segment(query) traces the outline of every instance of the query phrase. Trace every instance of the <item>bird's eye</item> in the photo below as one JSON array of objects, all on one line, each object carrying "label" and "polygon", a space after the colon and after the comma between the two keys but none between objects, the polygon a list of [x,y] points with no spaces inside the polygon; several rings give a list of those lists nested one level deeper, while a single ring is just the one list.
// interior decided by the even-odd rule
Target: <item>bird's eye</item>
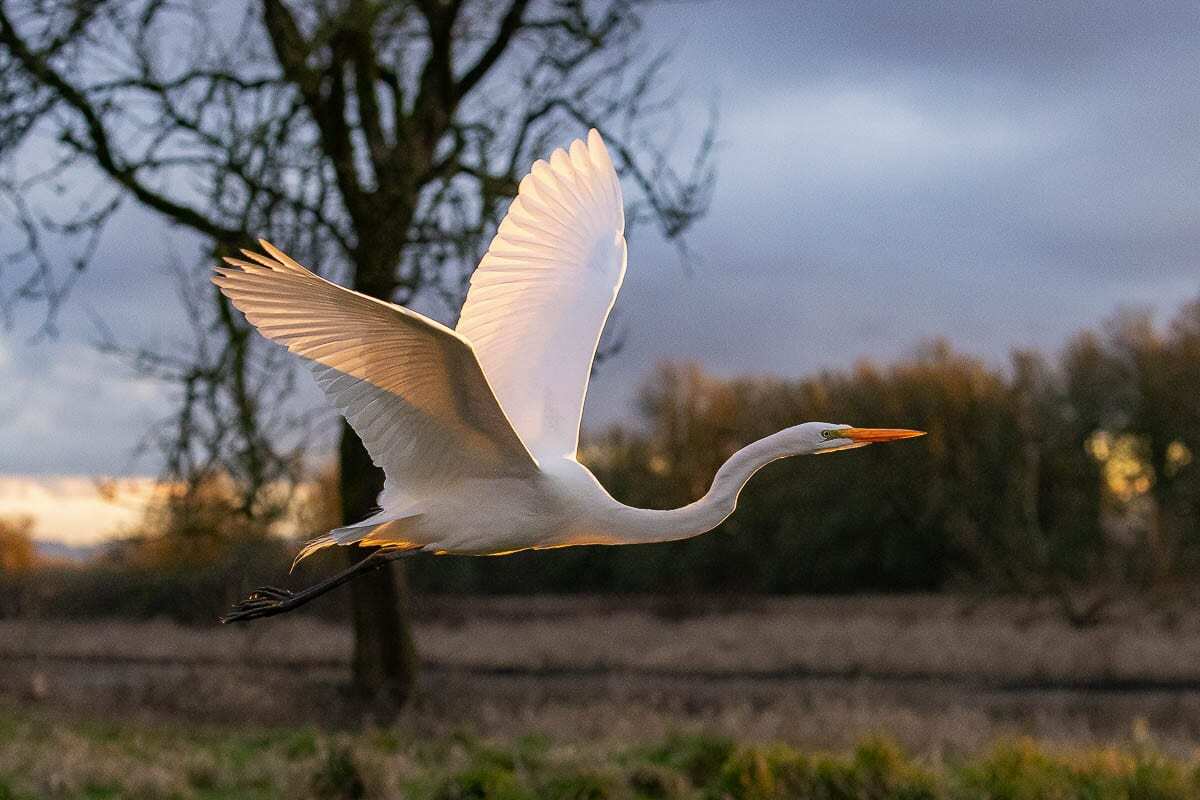
[{"label": "bird's eye", "polygon": [[838,431],[835,429],[829,429],[821,431],[822,438],[827,440],[837,438]]}]

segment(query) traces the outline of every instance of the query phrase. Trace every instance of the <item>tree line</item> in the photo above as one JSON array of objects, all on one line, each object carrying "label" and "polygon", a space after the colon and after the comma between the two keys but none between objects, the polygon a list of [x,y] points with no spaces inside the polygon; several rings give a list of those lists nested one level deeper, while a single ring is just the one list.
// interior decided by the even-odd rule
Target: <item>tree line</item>
[{"label": "tree line", "polygon": [[[736,513],[711,534],[690,541],[626,548],[586,547],[492,558],[423,558],[410,570],[414,591],[434,593],[631,592],[676,594],[985,591],[1056,597],[1073,620],[1088,622],[1112,599],[1134,592],[1177,591],[1200,562],[1200,395],[1200,300],[1184,306],[1166,326],[1156,326],[1148,313],[1125,312],[1075,337],[1055,358],[1020,350],[1005,365],[992,365],[935,340],[890,365],[863,360],[852,368],[792,380],[773,377],[716,378],[694,363],[660,364],[642,388],[638,420],[587,436],[581,456],[618,500],[651,509],[681,506],[703,495],[720,464],[737,448],[783,427],[809,420],[927,429],[923,440],[774,463],[749,482]],[[239,514],[236,491],[228,481],[213,479],[198,490],[165,493],[148,515],[142,534],[121,542],[86,568],[54,570],[57,580],[37,580],[33,605],[68,614],[169,614],[195,622],[212,619],[246,588],[277,577],[295,544],[269,534],[264,522]],[[317,532],[337,523],[337,476],[329,471],[307,490],[299,527]],[[10,580],[31,569],[26,548],[20,558],[0,559]],[[298,585],[336,564],[304,563]],[[341,613],[345,598],[316,604],[318,613]]]},{"label": "tree line", "polygon": [[712,534],[681,544],[541,553],[500,562],[461,560],[433,563],[413,572],[419,589],[471,591],[587,590],[784,593],[979,589],[1060,597],[1071,615],[1086,618],[1113,595],[1184,584],[1200,553],[1200,363],[1200,302],[1191,302],[1160,328],[1148,312],[1124,312],[1075,337],[1054,357],[1030,351],[1014,352],[1006,365],[991,365],[936,340],[892,364],[861,361],[852,368],[791,380],[769,377],[715,378],[695,364],[664,364],[640,393],[641,425],[619,426],[591,439],[582,456],[615,497],[634,506],[669,508],[701,497],[719,465],[736,449],[785,426],[808,420],[922,428],[930,435],[912,442],[778,462],[750,480],[735,514]]}]

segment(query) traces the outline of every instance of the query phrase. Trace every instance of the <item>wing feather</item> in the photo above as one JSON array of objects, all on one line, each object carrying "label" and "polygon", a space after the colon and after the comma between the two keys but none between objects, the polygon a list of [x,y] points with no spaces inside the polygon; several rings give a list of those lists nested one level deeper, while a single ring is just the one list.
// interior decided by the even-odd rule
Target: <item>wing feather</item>
[{"label": "wing feather", "polygon": [[537,161],[520,184],[519,192],[474,276],[456,330],[471,342],[498,400],[523,441],[535,456],[574,456],[588,380],[599,339],[624,276],[626,260],[622,198],[618,177],[600,135],[593,129],[585,142],[576,139],[568,150],[556,150],[547,161]]},{"label": "wing feather", "polygon": [[498,403],[470,343],[457,333],[408,309],[340,287],[312,273],[267,242],[259,242],[268,255],[243,250],[245,259],[227,258],[212,281],[263,335],[286,346],[290,351],[312,362],[317,382],[362,439],[373,460],[388,476],[383,497],[394,498],[469,477],[530,476],[538,467]]}]

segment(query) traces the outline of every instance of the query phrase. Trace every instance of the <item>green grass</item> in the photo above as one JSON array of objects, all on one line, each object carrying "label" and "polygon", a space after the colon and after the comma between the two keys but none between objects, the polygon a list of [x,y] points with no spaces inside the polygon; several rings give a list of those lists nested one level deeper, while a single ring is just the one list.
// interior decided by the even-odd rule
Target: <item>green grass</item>
[{"label": "green grass", "polygon": [[805,752],[783,744],[740,743],[717,737],[681,735],[657,742],[623,745],[561,744],[536,735],[508,741],[484,741],[468,735],[424,738],[397,728],[341,733],[316,729],[240,730],[51,719],[25,710],[0,709],[0,800],[43,798],[224,800],[285,797],[339,800],[398,797],[413,800],[918,800],[1167,800],[1200,798],[1200,755],[1189,761],[1166,757],[1145,740],[1130,748],[1077,751],[1052,750],[1025,739],[1001,742],[982,754],[933,760],[912,757],[885,738],[868,739],[849,752]]}]

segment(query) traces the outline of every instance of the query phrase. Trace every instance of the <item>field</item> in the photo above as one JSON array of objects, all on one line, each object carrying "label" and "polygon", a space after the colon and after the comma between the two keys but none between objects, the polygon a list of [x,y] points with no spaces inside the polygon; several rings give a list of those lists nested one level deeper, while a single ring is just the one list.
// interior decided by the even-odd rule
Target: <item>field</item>
[{"label": "field", "polygon": [[113,798],[347,798],[388,797],[434,800],[583,800],[723,798],[831,798],[961,800],[1059,798],[1157,798],[1182,800],[1200,795],[1200,762],[1168,758],[1147,744],[1133,749],[1046,750],[1025,739],[1003,742],[975,757],[911,758],[890,741],[874,737],[845,753],[804,753],[783,744],[738,744],[723,737],[692,735],[626,744],[562,744],[538,735],[496,742],[461,734],[432,738],[380,728],[350,735],[313,728],[227,731],[179,724],[80,723],[4,710],[0,715],[0,796],[9,800],[50,797]]},{"label": "field", "polygon": [[[842,796],[993,796],[968,790],[975,775],[1039,769],[1057,780],[1100,780],[1114,796],[1200,796],[1193,765],[1200,756],[1200,613],[1187,606],[1120,606],[1093,628],[1073,629],[1048,605],[1005,600],[982,602],[930,597],[665,601],[645,598],[420,598],[413,608],[425,668],[416,698],[398,725],[374,727],[344,695],[350,641],[344,628],[301,616],[236,628],[187,628],[164,622],[0,621],[0,775],[0,796],[126,796],[134,778],[144,796],[325,796],[321,781],[360,781],[369,796],[526,797],[690,796],[697,793],[790,797],[780,786],[818,773],[854,783],[872,763],[940,794],[852,793]],[[696,749],[709,753],[709,771],[700,776],[685,764]],[[1135,775],[1170,788],[1129,795]],[[652,773],[668,789],[636,789]],[[473,780],[500,782],[481,794]]]}]

